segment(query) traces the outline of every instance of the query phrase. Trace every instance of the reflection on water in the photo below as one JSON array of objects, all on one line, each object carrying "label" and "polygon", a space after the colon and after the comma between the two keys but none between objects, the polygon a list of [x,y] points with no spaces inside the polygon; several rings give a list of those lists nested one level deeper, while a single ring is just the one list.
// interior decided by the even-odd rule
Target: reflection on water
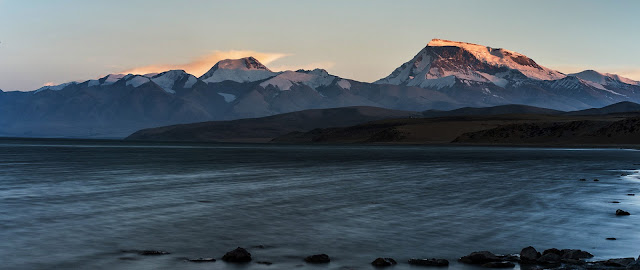
[{"label": "reflection on water", "polygon": [[[528,245],[538,248],[578,248],[590,251],[598,258],[637,257],[640,235],[636,229],[640,221],[639,197],[626,195],[640,192],[640,152],[614,149],[547,149],[467,147],[367,146],[321,146],[225,144],[184,145],[83,141],[4,141],[0,143],[0,258],[4,269],[274,269],[309,268],[340,269],[345,266],[371,270],[369,263],[378,256],[393,257],[401,263],[412,257],[440,257],[453,260],[472,251],[489,250],[499,253],[513,253]],[[182,257],[219,257],[237,246],[248,247],[256,260],[275,262],[272,266],[253,264],[237,267],[221,262],[198,264],[183,262]],[[307,266],[300,260],[303,256],[325,252],[333,257],[329,266]],[[158,249],[170,251],[171,255],[147,257],[121,253],[121,249]],[[617,207],[630,211],[632,216],[618,217],[613,215]],[[403,262],[393,269],[409,269]],[[616,237],[617,241],[606,241],[606,237]],[[261,244],[266,248],[249,248]]]}]

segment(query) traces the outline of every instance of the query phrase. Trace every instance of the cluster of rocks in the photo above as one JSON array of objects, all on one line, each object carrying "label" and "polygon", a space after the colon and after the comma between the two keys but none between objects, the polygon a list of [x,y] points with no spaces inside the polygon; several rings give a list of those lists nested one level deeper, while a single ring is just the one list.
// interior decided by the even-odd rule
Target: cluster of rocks
[{"label": "cluster of rocks", "polygon": [[[618,270],[640,270],[640,258],[621,258],[588,262],[583,260],[594,257],[591,253],[577,249],[559,249],[553,248],[538,252],[534,247],[530,246],[522,249],[519,254],[509,255],[500,255],[487,251],[478,251],[462,257],[458,261],[465,264],[475,265],[487,268],[514,268],[517,263],[531,270],[553,269],[558,270],[588,270],[595,269]],[[246,249],[239,247],[224,254],[221,260],[231,263],[247,263],[252,261],[251,254]],[[420,259],[408,259],[408,264],[416,266],[439,267],[449,267],[449,260],[436,258]],[[305,262],[312,264],[325,264],[331,261],[330,257],[326,254],[315,254],[304,258]],[[166,255],[170,252],[156,250],[123,250],[124,253],[133,253],[145,256]],[[397,265],[397,261],[392,258],[380,257],[370,263],[376,267],[384,267]],[[207,262],[216,262],[215,258],[185,258],[186,261],[198,263]],[[272,262],[258,260],[257,264],[271,265]],[[124,256],[123,260],[132,259]]]},{"label": "cluster of rocks", "polygon": [[633,258],[619,258],[602,261],[587,262],[583,260],[594,257],[591,253],[577,249],[559,249],[553,248],[545,250],[541,253],[537,251],[534,247],[529,246],[521,250],[520,255],[497,255],[487,251],[473,252],[466,256],[461,257],[459,261],[466,264],[471,264],[489,268],[514,268],[516,263],[523,265],[528,265],[527,269],[552,269],[563,270],[567,269],[578,270],[596,269],[625,270],[640,270],[640,256],[637,260]]}]

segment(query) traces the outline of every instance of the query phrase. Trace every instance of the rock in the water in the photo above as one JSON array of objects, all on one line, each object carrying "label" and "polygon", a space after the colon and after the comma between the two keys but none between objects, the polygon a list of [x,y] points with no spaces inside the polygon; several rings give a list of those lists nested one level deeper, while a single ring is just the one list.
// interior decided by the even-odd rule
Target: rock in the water
[{"label": "rock in the water", "polygon": [[617,238],[609,237],[611,238],[606,238],[606,240],[617,240]]},{"label": "rock in the water", "polygon": [[145,256],[166,255],[170,254],[169,252],[157,250],[141,250],[143,251],[139,251],[138,254]]},{"label": "rock in the water", "polygon": [[449,261],[445,259],[440,259],[432,258],[430,259],[409,259],[408,262],[411,265],[427,266],[442,267],[447,266],[449,265]]},{"label": "rock in the water", "polygon": [[382,257],[376,259],[371,263],[373,266],[380,267],[389,266],[397,264],[397,262],[392,258],[380,258]]},{"label": "rock in the water", "polygon": [[239,263],[243,263],[250,262],[252,258],[251,259],[251,255],[246,249],[239,247],[234,250],[227,252],[222,258],[223,261],[228,262]]},{"label": "rock in the water", "polygon": [[556,248],[550,248],[552,249],[548,249],[543,251],[543,255],[545,255],[551,253],[556,254],[560,256],[564,255],[563,254],[563,251],[560,250]]},{"label": "rock in the water", "polygon": [[477,252],[473,252],[466,256],[461,257],[459,260],[460,262],[468,264],[485,264],[489,262],[493,262],[500,261],[499,257],[492,253],[488,251],[481,251]]},{"label": "rock in the water", "polygon": [[490,262],[483,264],[480,266],[487,268],[514,268],[515,266],[515,264],[511,262]]},{"label": "rock in the water", "polygon": [[598,179],[594,179],[593,181],[597,182],[601,180]]},{"label": "rock in the water", "polygon": [[271,265],[273,264],[272,262],[264,261],[259,261],[255,263],[260,264],[267,265]]},{"label": "rock in the water", "polygon": [[611,201],[611,203],[617,204],[621,202],[618,201]]},{"label": "rock in the water", "polygon": [[582,178],[583,179],[579,179],[579,181],[586,181],[586,179]]},{"label": "rock in the water", "polygon": [[626,269],[629,270],[640,270],[640,255],[636,261],[631,263],[632,264],[627,265]]},{"label": "rock in the water", "polygon": [[537,263],[539,264],[546,265],[559,265],[562,259],[563,258],[559,255],[555,253],[547,253],[537,259]]},{"label": "rock in the water", "polygon": [[563,252],[562,259],[567,260],[579,260],[587,258],[591,258],[595,256],[591,254],[591,253],[577,249],[563,249],[562,252]]},{"label": "rock in the water", "polygon": [[330,259],[328,255],[326,254],[315,254],[317,255],[312,255],[305,258],[304,261],[308,263],[320,264],[321,263],[329,263],[330,261]]},{"label": "rock in the water", "polygon": [[541,254],[534,247],[530,246],[529,247],[523,248],[520,253],[520,258],[523,263],[532,263],[536,261],[537,259],[541,257]]},{"label": "rock in the water", "polygon": [[197,258],[195,259],[188,259],[188,261],[193,262],[199,263],[202,262],[216,262],[216,259],[212,258]]},{"label": "rock in the water", "polygon": [[629,193],[631,194],[626,194],[629,196],[635,196],[635,194]]},{"label": "rock in the water", "polygon": [[635,258],[618,258],[614,259],[610,259],[606,261],[605,261],[602,263],[606,266],[619,267],[626,267],[636,262]]},{"label": "rock in the water", "polygon": [[615,214],[618,216],[623,216],[630,215],[630,213],[621,209],[617,209]]}]

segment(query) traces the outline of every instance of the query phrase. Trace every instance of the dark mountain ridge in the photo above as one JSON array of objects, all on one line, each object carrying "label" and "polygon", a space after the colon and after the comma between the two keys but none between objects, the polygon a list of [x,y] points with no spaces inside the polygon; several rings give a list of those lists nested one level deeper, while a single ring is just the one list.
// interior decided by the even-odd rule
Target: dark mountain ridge
[{"label": "dark mountain ridge", "polygon": [[392,110],[373,107],[345,107],[329,109],[316,109],[282,114],[260,118],[244,119],[228,121],[217,121],[178,125],[140,130],[127,137],[126,140],[167,141],[197,141],[201,142],[226,141],[250,141],[254,142],[265,141],[292,132],[310,130],[316,128],[339,127],[348,126],[381,119],[395,118],[418,117],[419,113],[415,112]]}]

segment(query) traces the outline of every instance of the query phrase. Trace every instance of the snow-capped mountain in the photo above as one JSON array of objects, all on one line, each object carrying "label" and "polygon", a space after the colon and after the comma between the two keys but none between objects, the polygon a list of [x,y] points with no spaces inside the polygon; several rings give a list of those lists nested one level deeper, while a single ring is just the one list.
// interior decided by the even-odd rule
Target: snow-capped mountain
[{"label": "snow-capped mountain", "polygon": [[495,48],[469,43],[434,39],[412,59],[395,70],[388,76],[375,82],[381,84],[407,85],[412,86],[440,88],[453,85],[455,79],[474,82],[490,82],[501,87],[518,80],[526,79],[541,80],[555,80],[564,78],[566,75],[539,65],[533,60],[524,55],[511,51],[499,48]]},{"label": "snow-capped mountain", "polygon": [[591,82],[599,85],[600,86],[611,86],[618,87],[623,84],[640,86],[640,82],[629,79],[615,74],[607,73],[600,73],[594,70],[587,70],[577,73],[569,74],[567,75],[577,77],[585,81]]},{"label": "snow-capped mountain", "polygon": [[481,107],[509,104],[520,104],[562,110],[573,110],[600,107],[623,101],[640,102],[640,83],[614,74],[603,74],[591,70],[567,75],[540,65],[527,56],[512,51],[468,43],[434,39],[413,58],[395,70],[388,76],[373,83],[361,82],[333,75],[322,69],[273,72],[253,57],[222,60],[199,78],[182,70],[174,70],[150,74],[110,74],[98,79],[47,86],[28,92],[0,92],[0,136],[77,137],[124,137],[142,128],[214,120],[227,120],[265,116],[302,110],[354,106],[373,106],[391,109],[418,111],[430,109],[451,109],[468,106]]},{"label": "snow-capped mountain", "polygon": [[292,87],[300,85],[305,85],[311,88],[316,89],[334,84],[341,88],[346,90],[350,89],[351,85],[349,81],[333,75],[330,75],[325,69],[316,69],[312,70],[285,71],[259,84],[261,87],[266,88],[270,86],[284,91],[291,90]]},{"label": "snow-capped mountain", "polygon": [[636,100],[640,98],[637,82],[611,74],[602,74],[586,71],[568,76],[560,72],[544,67],[525,55],[509,50],[462,42],[433,39],[412,59],[393,71],[390,75],[375,82],[381,84],[416,86],[446,93],[455,100],[482,106],[486,104],[521,104],[565,110],[579,109],[583,107],[600,107],[626,100]]},{"label": "snow-capped mountain", "polygon": [[199,78],[201,80],[208,83],[215,83],[229,80],[242,83],[243,82],[253,82],[275,76],[277,73],[270,70],[256,59],[252,57],[246,57],[248,58],[236,59],[231,59],[223,60],[214,65],[213,67]]}]

